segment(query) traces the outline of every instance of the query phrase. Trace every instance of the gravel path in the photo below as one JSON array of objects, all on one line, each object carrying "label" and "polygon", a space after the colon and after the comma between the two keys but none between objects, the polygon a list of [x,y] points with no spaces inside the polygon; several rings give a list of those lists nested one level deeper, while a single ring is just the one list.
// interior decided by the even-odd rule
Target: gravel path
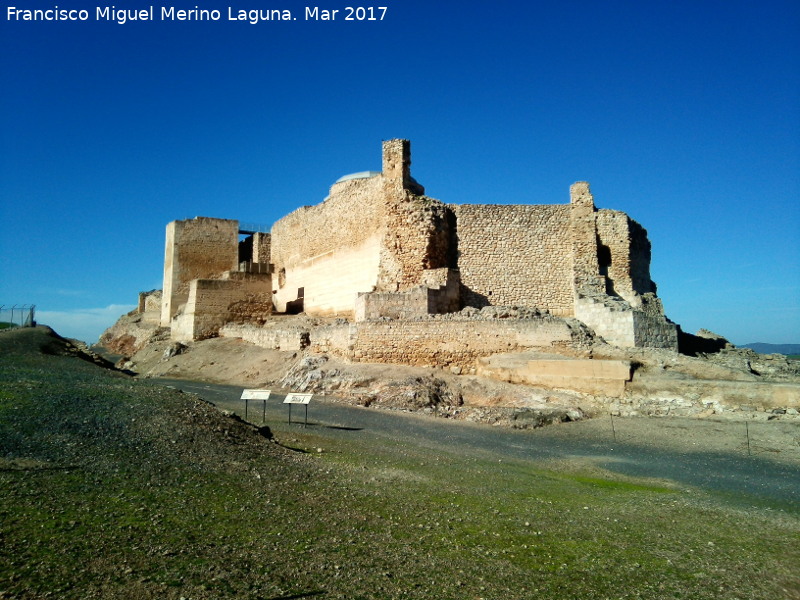
[{"label": "gravel path", "polygon": [[[530,460],[571,466],[583,469],[599,468],[625,475],[665,480],[679,486],[729,495],[732,502],[745,506],[766,504],[800,511],[800,423],[779,421],[751,423],[675,418],[596,419],[531,430],[516,430],[435,418],[426,415],[371,409],[315,398],[308,410],[309,428],[323,438],[360,438],[367,443],[389,438],[428,448],[433,452],[480,453],[499,459]],[[221,408],[245,414],[240,387],[174,380],[153,380],[197,395]],[[279,430],[287,426],[288,405],[282,404],[283,394],[274,393],[266,405],[266,423]],[[262,417],[262,402],[250,401],[248,420],[260,425]],[[304,412],[302,406],[295,406],[292,416],[297,427],[302,427]]]}]

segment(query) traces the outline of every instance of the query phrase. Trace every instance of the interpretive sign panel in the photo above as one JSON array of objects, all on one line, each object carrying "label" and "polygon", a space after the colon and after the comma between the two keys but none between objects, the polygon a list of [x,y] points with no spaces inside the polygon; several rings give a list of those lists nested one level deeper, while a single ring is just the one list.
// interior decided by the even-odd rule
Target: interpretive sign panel
[{"label": "interpretive sign panel", "polygon": [[265,400],[269,399],[272,390],[254,389],[246,389],[242,391],[241,399],[246,400]]},{"label": "interpretive sign panel", "polygon": [[309,393],[290,393],[285,396],[284,403],[289,404],[309,404],[312,398],[313,394]]},{"label": "interpretive sign panel", "polygon": [[248,418],[248,408],[249,400],[262,400],[262,422],[265,422],[266,412],[266,402],[270,396],[271,390],[255,389],[244,389],[240,398],[245,401],[245,422]]},{"label": "interpretive sign panel", "polygon": [[284,403],[289,405],[289,423],[291,423],[291,412],[292,404],[298,404],[305,405],[305,425],[307,425],[308,419],[308,407],[313,395],[312,393],[290,393],[285,396]]}]

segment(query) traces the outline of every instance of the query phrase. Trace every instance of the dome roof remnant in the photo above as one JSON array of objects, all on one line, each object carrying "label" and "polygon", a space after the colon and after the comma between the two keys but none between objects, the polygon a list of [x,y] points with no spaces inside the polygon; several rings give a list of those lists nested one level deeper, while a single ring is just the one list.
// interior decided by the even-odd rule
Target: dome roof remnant
[{"label": "dome roof remnant", "polygon": [[338,183],[350,180],[357,179],[368,179],[381,174],[381,171],[363,171],[345,175],[336,180],[335,183]]}]

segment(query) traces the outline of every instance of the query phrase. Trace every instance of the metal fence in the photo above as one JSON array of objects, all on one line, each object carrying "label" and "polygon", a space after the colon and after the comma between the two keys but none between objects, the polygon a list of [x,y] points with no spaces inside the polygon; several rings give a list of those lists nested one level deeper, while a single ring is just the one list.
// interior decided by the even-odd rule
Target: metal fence
[{"label": "metal fence", "polygon": [[0,328],[17,327],[15,326],[28,327],[36,326],[35,319],[35,305],[16,305],[10,306],[4,305],[0,305]]},{"label": "metal fence", "polygon": [[251,235],[255,233],[270,233],[271,229],[271,225],[258,224],[254,223],[240,222],[239,225],[239,234]]}]

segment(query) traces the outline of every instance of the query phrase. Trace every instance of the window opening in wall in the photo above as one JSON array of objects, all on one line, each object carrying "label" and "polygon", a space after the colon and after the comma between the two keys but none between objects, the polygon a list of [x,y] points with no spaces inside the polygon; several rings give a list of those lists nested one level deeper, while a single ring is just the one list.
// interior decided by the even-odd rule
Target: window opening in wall
[{"label": "window opening in wall", "polygon": [[606,289],[606,293],[613,296],[617,295],[614,288],[614,281],[609,276],[610,268],[612,264],[612,259],[610,247],[600,244],[598,240],[598,258],[599,274],[605,278]]},{"label": "window opening in wall", "polygon": [[304,287],[299,287],[297,293],[297,298],[300,299],[304,298]]},{"label": "window opening in wall", "polygon": [[607,277],[609,274],[609,269],[612,263],[611,251],[609,247],[604,245],[598,244],[598,254],[599,274]]}]

